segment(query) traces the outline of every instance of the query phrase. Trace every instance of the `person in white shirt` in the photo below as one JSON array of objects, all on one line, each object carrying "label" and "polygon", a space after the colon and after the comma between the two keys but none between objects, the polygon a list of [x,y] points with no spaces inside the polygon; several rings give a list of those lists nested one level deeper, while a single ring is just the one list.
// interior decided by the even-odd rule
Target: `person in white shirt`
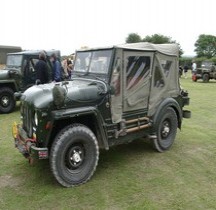
[{"label": "person in white shirt", "polygon": [[193,75],[196,71],[197,65],[193,60],[192,67],[192,73]]}]

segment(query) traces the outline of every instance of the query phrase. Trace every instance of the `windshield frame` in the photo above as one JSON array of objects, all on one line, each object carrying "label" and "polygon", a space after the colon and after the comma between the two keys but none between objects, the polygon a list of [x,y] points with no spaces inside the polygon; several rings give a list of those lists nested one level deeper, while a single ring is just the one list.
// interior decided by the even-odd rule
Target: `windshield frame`
[{"label": "windshield frame", "polygon": [[21,54],[9,54],[8,56],[7,54],[6,67],[21,68],[23,60],[23,55]]},{"label": "windshield frame", "polygon": [[113,53],[113,49],[101,49],[99,50],[95,50],[77,51],[76,54],[73,72],[76,73],[80,73],[84,75],[91,74],[104,75],[108,75],[110,67],[112,63]]}]

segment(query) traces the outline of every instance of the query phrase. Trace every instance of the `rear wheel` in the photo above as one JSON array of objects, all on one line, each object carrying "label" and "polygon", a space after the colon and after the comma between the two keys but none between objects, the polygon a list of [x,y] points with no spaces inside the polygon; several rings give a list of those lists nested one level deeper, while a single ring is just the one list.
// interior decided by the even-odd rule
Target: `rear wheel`
[{"label": "rear wheel", "polygon": [[154,139],[153,140],[153,144],[155,149],[160,152],[164,152],[164,151],[169,149],[172,145],[175,139],[177,131],[178,123],[178,121],[176,113],[173,108],[169,107],[165,108],[167,109],[163,109],[158,117],[156,124],[156,136],[158,136]]},{"label": "rear wheel", "polygon": [[208,81],[209,83],[209,74],[205,74],[207,73],[203,74],[203,82],[207,83]]},{"label": "rear wheel", "polygon": [[0,89],[0,113],[8,113],[12,112],[15,106],[16,102],[14,96],[14,92],[11,88],[5,87],[4,87]]},{"label": "rear wheel", "polygon": [[97,140],[93,132],[87,127],[83,125],[79,124],[75,124],[67,127],[61,131],[57,136],[53,144],[51,149],[50,160],[51,169],[55,177],[59,183],[65,187],[70,187],[82,184],[88,181],[91,177],[96,169],[98,163],[99,155],[99,149]]}]

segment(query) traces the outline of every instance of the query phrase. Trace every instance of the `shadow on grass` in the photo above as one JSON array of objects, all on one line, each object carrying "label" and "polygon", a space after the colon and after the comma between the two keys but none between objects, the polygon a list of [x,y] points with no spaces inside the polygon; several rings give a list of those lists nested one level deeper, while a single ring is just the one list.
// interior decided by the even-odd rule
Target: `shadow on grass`
[{"label": "shadow on grass", "polygon": [[[130,143],[112,147],[108,151],[100,150],[100,153],[98,165],[95,174],[97,174],[97,179],[99,180],[103,177],[109,172],[113,170],[114,168],[121,171],[121,169],[118,169],[120,164],[122,168],[126,168],[130,160],[140,159],[143,155],[154,156],[155,152],[149,143],[143,139],[139,139]],[[23,159],[23,163],[16,165],[17,170],[21,172],[21,177],[28,177],[28,179],[24,182],[26,186],[31,187],[35,185],[38,187],[42,187],[44,186],[54,188],[63,188],[55,179],[51,171],[50,167],[49,160],[39,160],[35,161],[33,165],[29,164],[27,159]]]},{"label": "shadow on grass", "polygon": [[99,162],[97,168],[97,173],[101,174],[103,177],[103,173],[106,173],[106,167],[110,172],[110,169],[117,167],[121,164],[121,167],[127,166],[130,161],[133,161],[138,160],[142,158],[142,156],[155,156],[156,152],[148,141],[144,139],[138,139],[130,143],[116,146],[112,147],[107,151],[103,150],[100,151],[100,155]]}]

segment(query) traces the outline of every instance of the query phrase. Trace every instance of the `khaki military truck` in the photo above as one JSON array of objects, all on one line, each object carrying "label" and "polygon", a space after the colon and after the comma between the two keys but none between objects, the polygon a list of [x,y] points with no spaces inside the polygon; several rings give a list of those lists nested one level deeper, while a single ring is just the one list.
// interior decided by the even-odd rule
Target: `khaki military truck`
[{"label": "khaki military truck", "polygon": [[166,44],[134,43],[102,48],[79,50],[76,53],[72,77],[70,81],[33,86],[23,93],[21,99],[21,111],[22,123],[13,125],[13,135],[16,147],[31,162],[35,159],[49,159],[52,173],[58,182],[65,187],[80,185],[88,181],[94,173],[98,164],[99,154],[101,149],[109,150],[111,146],[127,143],[139,138],[147,137],[157,151],[164,152],[172,146],[176,136],[177,128],[181,128],[183,117],[190,118],[190,111],[182,109],[189,104],[188,93],[180,87],[178,71],[178,57],[179,47],[175,44]]}]

